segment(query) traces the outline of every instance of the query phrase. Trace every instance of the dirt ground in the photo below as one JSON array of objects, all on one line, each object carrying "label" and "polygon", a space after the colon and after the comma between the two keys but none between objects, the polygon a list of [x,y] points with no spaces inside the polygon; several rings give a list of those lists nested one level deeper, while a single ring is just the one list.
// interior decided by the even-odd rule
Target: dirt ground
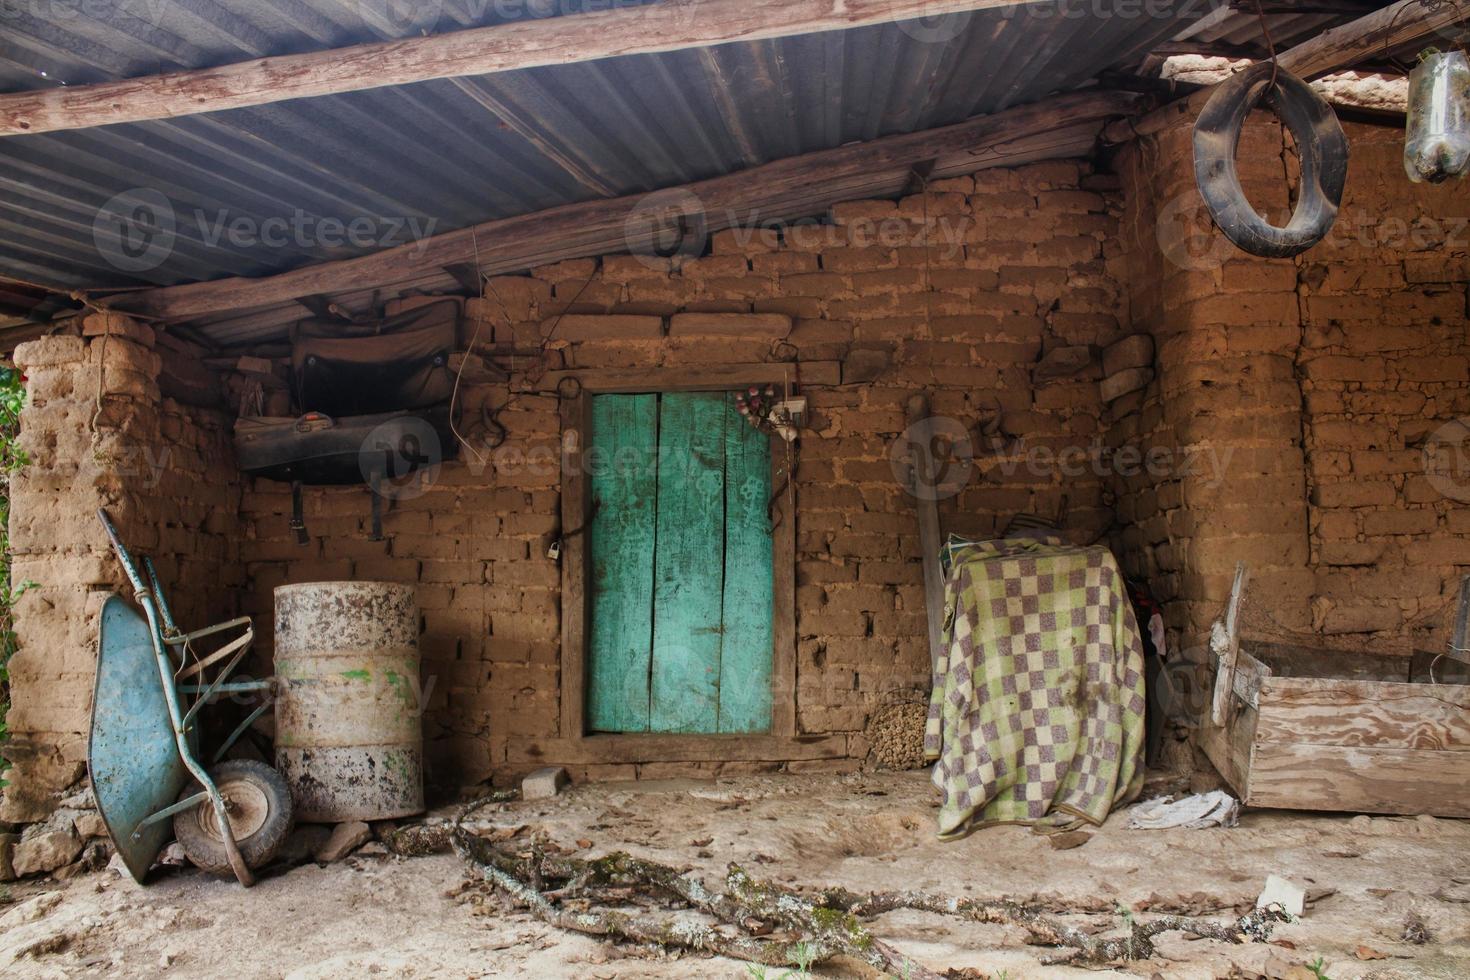
[{"label": "dirt ground", "polygon": [[[1160,957],[1111,972],[1041,965],[1048,949],[1027,946],[1020,927],[971,924],[908,911],[878,918],[873,931],[932,969],[967,968],[991,978],[1135,976],[1172,978],[1313,977],[1309,964],[1322,957],[1321,975],[1333,978],[1470,977],[1470,821],[1247,811],[1236,829],[1144,831],[1128,830],[1121,810],[1084,846],[1062,851],[1022,827],[994,827],[949,844],[934,839],[934,794],[922,772],[752,776],[577,786],[555,800],[504,805],[490,817],[499,826],[543,830],[570,848],[588,840],[587,856],[618,850],[693,868],[717,885],[728,862],[740,862],[759,875],[792,884],[839,885],[858,891],[907,887],[970,897],[1009,897],[1097,909],[1116,902],[1144,918],[1148,902],[1182,902],[1223,921],[1252,904],[1269,872],[1288,877],[1319,894],[1300,921],[1278,927],[1273,944],[1234,946],[1170,935],[1159,941]],[[16,883],[0,913],[0,974],[10,977],[126,976],[331,978],[390,977],[664,978],[752,976],[745,964],[719,959],[667,956],[562,934],[464,884],[464,868],[452,854],[415,858],[359,854],[334,865],[307,864],[264,879],[252,890],[185,870],[163,871],[145,888],[109,870],[64,882]],[[874,976],[864,966],[838,962],[813,971],[824,978]],[[1403,941],[1405,919],[1419,915],[1432,937],[1422,946]],[[1121,918],[1098,912],[1072,921],[1094,927],[1117,925]]]}]

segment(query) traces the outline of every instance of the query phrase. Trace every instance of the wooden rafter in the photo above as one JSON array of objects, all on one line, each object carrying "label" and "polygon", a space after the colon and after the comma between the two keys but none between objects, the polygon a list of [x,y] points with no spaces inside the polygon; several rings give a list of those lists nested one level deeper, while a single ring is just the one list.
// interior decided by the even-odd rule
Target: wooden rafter
[{"label": "wooden rafter", "polygon": [[[1094,91],[1062,97],[941,128],[889,137],[789,158],[652,194],[582,202],[489,222],[352,259],[321,263],[263,278],[233,278],[161,288],[118,297],[116,308],[164,320],[180,320],[389,284],[406,283],[468,262],[482,274],[497,274],[570,258],[647,249],[655,229],[649,221],[629,221],[631,215],[671,208],[678,211],[697,201],[700,212],[691,216],[709,233],[733,226],[780,221],[816,213],[832,203],[852,197],[854,185],[861,183],[866,196],[901,193],[915,164],[938,158],[935,177],[1087,152],[1107,119],[1125,114],[1142,98],[1134,93]],[[874,175],[889,175],[881,188],[874,187]]]},{"label": "wooden rafter", "polygon": [[647,54],[853,28],[1010,5],[1019,0],[663,0],[659,3],[524,20],[442,34],[259,59],[211,68],[92,84],[0,95],[0,136],[38,133],[120,123],[171,118],[368,89],[639,54]]},{"label": "wooden rafter", "polygon": [[[1280,54],[1277,63],[1284,69],[1306,80],[1349,69],[1367,60],[1381,60],[1386,51],[1426,39],[1464,23],[1470,15],[1470,6],[1463,4],[1426,5],[1417,0],[1400,0],[1392,5],[1325,32]],[[1197,115],[1212,92],[1211,88],[1164,106],[1137,119],[1120,121],[1107,127],[1104,137],[1111,142],[1124,142],[1135,137],[1156,133],[1182,117]]]}]

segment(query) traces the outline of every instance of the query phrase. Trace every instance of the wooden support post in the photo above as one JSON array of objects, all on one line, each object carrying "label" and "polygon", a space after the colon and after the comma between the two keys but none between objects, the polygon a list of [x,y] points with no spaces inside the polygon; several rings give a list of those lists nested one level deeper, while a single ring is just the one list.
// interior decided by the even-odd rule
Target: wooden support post
[{"label": "wooden support post", "polygon": [[916,394],[909,399],[906,406],[907,437],[910,460],[907,489],[913,495],[919,524],[931,664],[931,673],[937,668],[942,650],[943,632],[944,585],[940,554],[942,543],[936,496],[938,469],[935,464],[931,430],[928,424],[930,403],[927,394]]}]

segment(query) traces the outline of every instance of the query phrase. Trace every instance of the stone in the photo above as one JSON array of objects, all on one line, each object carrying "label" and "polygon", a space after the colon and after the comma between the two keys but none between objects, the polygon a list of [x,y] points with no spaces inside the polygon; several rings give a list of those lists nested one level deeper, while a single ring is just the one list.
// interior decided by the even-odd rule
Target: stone
[{"label": "stone", "polygon": [[83,317],[82,332],[84,337],[96,337],[106,335],[122,337],[151,348],[155,345],[156,337],[154,329],[125,315],[113,312],[94,312]]},{"label": "stone", "polygon": [[872,383],[891,368],[892,356],[886,349],[876,348],[853,348],[842,361],[842,384]]},{"label": "stone", "polygon": [[623,315],[567,314],[559,317],[549,318],[544,321],[541,328],[542,335],[550,339],[574,343],[601,340],[657,340],[663,337],[663,320],[660,316]]},{"label": "stone", "polygon": [[[85,774],[85,762],[66,758],[55,746],[44,745],[38,739],[15,737],[5,745],[5,757],[13,764],[6,776],[10,783],[0,797],[0,819],[21,825],[46,820],[57,808],[59,795]],[[13,713],[11,719],[12,731],[18,731]]]},{"label": "stone", "polygon": [[1124,338],[1110,345],[1104,349],[1102,356],[1103,372],[1107,377],[1132,368],[1152,367],[1155,344],[1152,337],[1147,334],[1136,334]]},{"label": "stone", "polygon": [[1117,374],[1107,376],[1099,384],[1100,395],[1104,402],[1111,402],[1125,395],[1143,388],[1153,379],[1154,373],[1152,368],[1129,368]]},{"label": "stone", "polygon": [[23,838],[15,847],[13,859],[13,869],[17,877],[51,872],[72,862],[81,852],[84,843],[70,830],[49,830]]},{"label": "stone", "polygon": [[95,811],[86,811],[77,815],[74,820],[74,827],[78,835],[84,839],[106,837],[108,833],[105,823],[100,815]]},{"label": "stone", "polygon": [[1294,917],[1300,917],[1305,909],[1306,893],[1304,888],[1282,877],[1273,874],[1268,875],[1265,886],[1256,903],[1256,908],[1264,908],[1272,904],[1280,905],[1285,912]]},{"label": "stone", "polygon": [[0,834],[0,881],[7,881],[14,880],[17,876],[14,869],[13,861],[15,848],[20,839],[20,835],[11,833]]},{"label": "stone", "polygon": [[1065,850],[1077,848],[1085,844],[1092,838],[1093,834],[1080,830],[1074,830],[1048,836],[1048,842],[1054,850]]},{"label": "stone", "polygon": [[555,798],[570,780],[564,768],[558,767],[545,767],[528,774],[522,781],[522,799],[528,800]]},{"label": "stone", "polygon": [[1073,376],[1085,369],[1091,361],[1091,350],[1085,345],[1052,348],[1044,354],[1033,370],[1033,379],[1038,382]]},{"label": "stone", "polygon": [[293,830],[282,847],[278,859],[289,865],[300,864],[312,859],[318,850],[324,847],[331,835],[332,828],[319,824],[298,824]]},{"label": "stone", "polygon": [[27,371],[37,368],[77,362],[82,360],[86,352],[86,343],[80,336],[64,336],[52,335],[23,343],[17,346],[12,356],[13,363]]},{"label": "stone", "polygon": [[79,810],[96,810],[96,802],[91,787],[85,787],[80,791],[64,797],[60,802],[61,807]]},{"label": "stone", "polygon": [[364,821],[350,821],[335,825],[325,843],[315,852],[315,859],[319,862],[330,863],[341,859],[372,839],[372,830]]},{"label": "stone", "polygon": [[726,337],[748,339],[783,339],[791,332],[792,320],[788,315],[773,313],[748,314],[738,313],[680,313],[670,317],[669,336],[676,338],[693,337]]}]

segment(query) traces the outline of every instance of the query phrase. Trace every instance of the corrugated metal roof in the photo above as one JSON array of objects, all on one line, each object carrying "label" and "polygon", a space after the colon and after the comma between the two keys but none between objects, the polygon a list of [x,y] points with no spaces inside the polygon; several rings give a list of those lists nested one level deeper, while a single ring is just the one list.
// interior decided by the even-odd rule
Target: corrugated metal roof
[{"label": "corrugated metal roof", "polygon": [[[1106,69],[1130,65],[1209,8],[1190,2],[1140,14],[1132,1],[1064,0],[1064,6],[1028,5],[876,27],[430,82],[182,118],[0,139],[0,272],[58,287],[135,287],[269,273],[367,252],[414,237],[582,200],[655,190],[853,141],[930,128],[1076,88]],[[544,9],[533,0],[262,0],[226,5],[209,0],[58,0],[50,4],[6,5],[0,43],[0,91],[86,83],[494,23],[502,13]],[[174,218],[177,240],[162,262],[117,262],[114,250],[99,245],[95,224],[141,188],[163,196]],[[334,231],[355,221],[361,234],[345,242]]]}]

